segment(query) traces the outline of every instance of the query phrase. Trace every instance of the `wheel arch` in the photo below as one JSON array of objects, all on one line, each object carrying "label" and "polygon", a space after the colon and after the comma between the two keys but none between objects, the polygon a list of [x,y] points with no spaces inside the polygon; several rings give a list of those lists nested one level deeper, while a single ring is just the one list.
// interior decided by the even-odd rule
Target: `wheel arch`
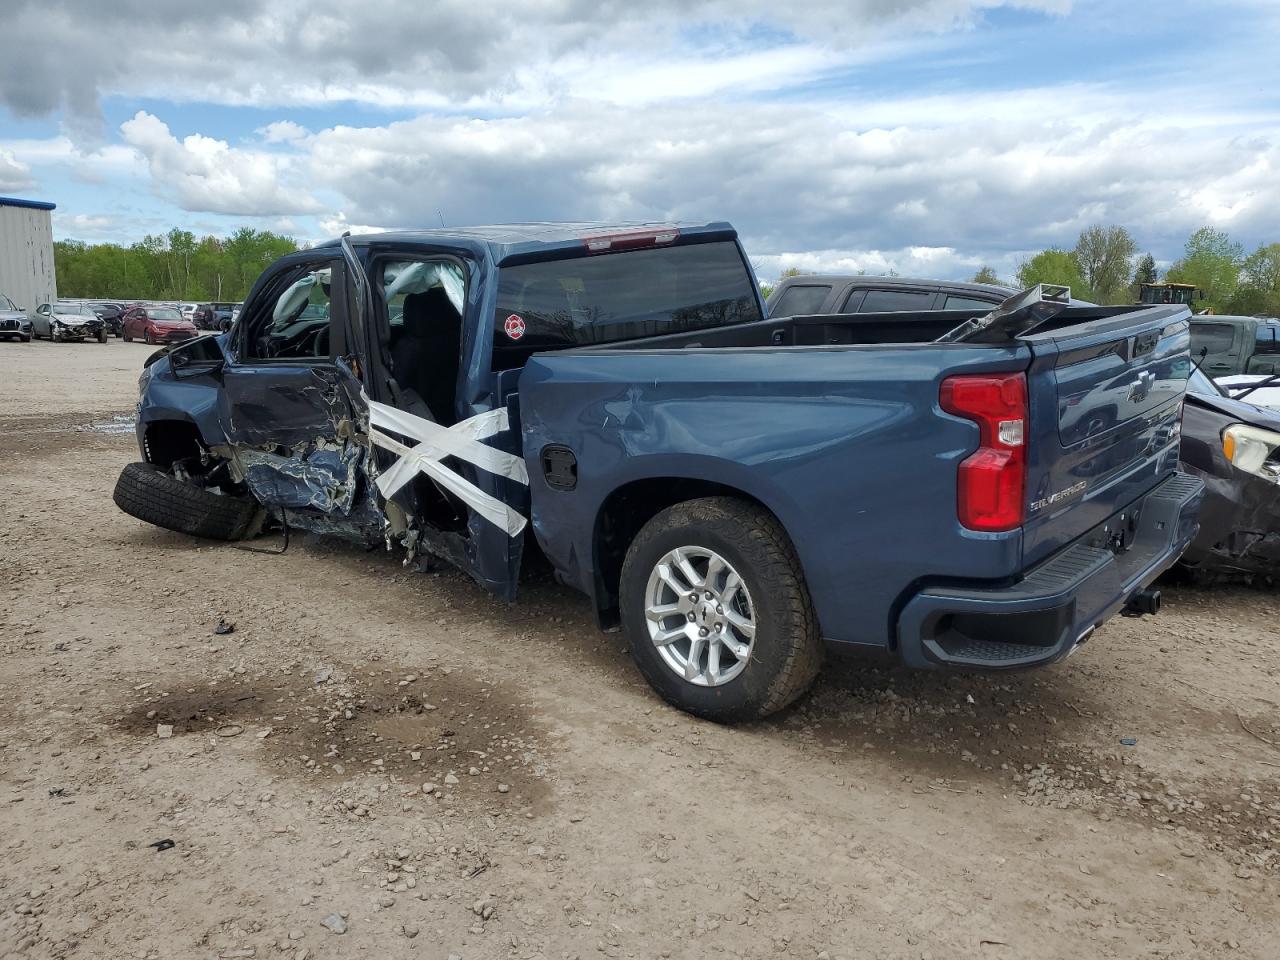
[{"label": "wheel arch", "polygon": [[199,455],[206,450],[207,446],[196,423],[189,419],[176,417],[150,420],[140,423],[140,441],[141,451],[147,463],[167,469],[177,460]]},{"label": "wheel arch", "polygon": [[731,482],[697,477],[664,474],[631,479],[612,490],[602,501],[596,513],[592,531],[593,598],[600,624],[607,627],[619,624],[619,586],[623,563],[630,545],[643,527],[661,511],[680,503],[707,497],[729,497],[749,503],[767,512],[777,521],[799,561],[799,554],[779,511],[765,499]]}]

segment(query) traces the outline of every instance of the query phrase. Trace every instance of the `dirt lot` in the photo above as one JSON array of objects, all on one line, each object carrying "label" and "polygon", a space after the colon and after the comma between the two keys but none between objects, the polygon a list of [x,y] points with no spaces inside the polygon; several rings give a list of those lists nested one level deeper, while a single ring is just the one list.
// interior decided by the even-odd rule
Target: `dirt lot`
[{"label": "dirt lot", "polygon": [[640,958],[1275,957],[1280,954],[1280,606],[1273,592],[1168,588],[1165,613],[1153,620],[1113,622],[1067,663],[1036,673],[992,677],[919,675],[858,663],[835,663],[799,707],[756,727],[721,728],[666,709],[637,677],[618,634],[599,634],[584,600],[547,582],[530,583],[519,605],[497,603],[457,574],[409,575],[392,555],[298,536],[283,555],[275,538],[244,545],[207,544],[147,526],[117,511],[109,497],[118,470],[138,455],[128,427],[144,345],[0,344],[0,535],[6,581],[0,592],[0,908],[0,956],[122,958]]}]

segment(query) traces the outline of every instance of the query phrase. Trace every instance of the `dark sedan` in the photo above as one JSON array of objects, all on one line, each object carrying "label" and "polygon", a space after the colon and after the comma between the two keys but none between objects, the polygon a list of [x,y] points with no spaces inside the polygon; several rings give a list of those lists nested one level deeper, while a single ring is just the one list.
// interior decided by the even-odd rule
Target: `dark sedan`
[{"label": "dark sedan", "polygon": [[1192,375],[1185,403],[1181,453],[1182,469],[1205,480],[1206,488],[1198,535],[1182,558],[1186,566],[1208,573],[1236,573],[1280,577],[1280,413],[1228,397],[1198,369]]},{"label": "dark sedan", "polygon": [[123,304],[107,301],[100,301],[89,304],[94,313],[102,319],[109,334],[117,337],[121,335],[122,318],[126,308]]}]

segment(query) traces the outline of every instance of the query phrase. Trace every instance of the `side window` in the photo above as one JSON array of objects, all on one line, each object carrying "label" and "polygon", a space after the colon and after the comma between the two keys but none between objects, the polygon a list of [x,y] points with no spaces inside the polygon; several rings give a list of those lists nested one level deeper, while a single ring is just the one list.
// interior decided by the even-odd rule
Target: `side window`
[{"label": "side window", "polygon": [[1193,323],[1191,329],[1192,353],[1198,355],[1203,349],[1210,355],[1230,353],[1232,349],[1235,331],[1235,327],[1229,324],[1201,323]]},{"label": "side window", "polygon": [[48,304],[42,304],[38,307],[37,312],[41,314],[50,314],[50,308]]},{"label": "side window", "polygon": [[945,301],[944,308],[948,310],[969,309],[979,310],[985,313],[989,311],[996,305],[989,301],[982,300],[960,296],[948,296]]},{"label": "side window", "polygon": [[272,293],[252,319],[244,338],[246,359],[319,362],[331,357],[331,308],[334,295],[334,278],[342,276],[334,261],[325,261],[293,268],[272,286]]},{"label": "side window", "polygon": [[[454,312],[460,316],[463,311],[465,292],[465,279],[462,267],[453,260],[393,260],[385,263],[382,269],[382,289],[393,343],[403,331],[406,323],[406,302],[416,294],[430,294],[429,299],[437,299],[442,296],[447,299]],[[409,319],[411,324],[422,300],[414,300],[409,303]]]},{"label": "side window", "polygon": [[820,311],[831,289],[829,285],[794,285],[787,288],[770,310],[770,315],[779,317],[812,315]]},{"label": "side window", "polygon": [[1256,331],[1255,354],[1275,354],[1280,352],[1280,342],[1277,338],[1278,326],[1269,324],[1260,324]]},{"label": "side window", "polygon": [[926,311],[931,309],[935,294],[929,292],[892,289],[869,289],[858,312],[863,313],[896,312],[901,311]]}]

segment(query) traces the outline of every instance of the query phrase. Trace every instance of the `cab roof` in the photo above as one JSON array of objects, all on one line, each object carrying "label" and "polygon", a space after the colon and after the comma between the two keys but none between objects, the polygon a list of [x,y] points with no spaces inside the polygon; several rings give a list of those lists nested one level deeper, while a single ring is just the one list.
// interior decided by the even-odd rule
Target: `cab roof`
[{"label": "cab roof", "polygon": [[[552,254],[561,250],[582,248],[586,238],[651,231],[656,232],[678,230],[681,237],[700,236],[706,239],[736,239],[736,231],[728,222],[650,221],[574,221],[570,222],[532,222],[390,231],[373,234],[351,235],[353,245],[375,247],[384,245],[463,249],[478,253],[486,249],[496,264],[513,257],[537,259],[539,254]],[[318,245],[322,248],[338,245],[339,240],[335,239]]]}]

